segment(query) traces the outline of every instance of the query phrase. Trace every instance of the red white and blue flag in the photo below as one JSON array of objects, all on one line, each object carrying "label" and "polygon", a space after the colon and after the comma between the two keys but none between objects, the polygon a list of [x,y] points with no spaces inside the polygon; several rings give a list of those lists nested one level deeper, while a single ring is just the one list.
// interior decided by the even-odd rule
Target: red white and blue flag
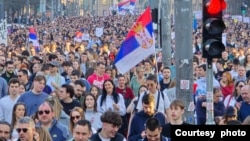
[{"label": "red white and blue flag", "polygon": [[81,31],[77,31],[75,34],[74,41],[77,42],[81,42],[82,40],[83,33]]},{"label": "red white and blue flag", "polygon": [[137,20],[132,27],[132,28],[129,32],[126,38],[123,42],[117,55],[114,62],[119,72],[119,73],[123,74],[127,72],[132,68],[142,61],[144,59],[155,52],[155,44],[152,21],[150,10],[149,6],[144,12]]},{"label": "red white and blue flag", "polygon": [[39,44],[37,35],[34,27],[30,27],[29,32],[29,41],[31,41],[32,42],[34,47],[37,48],[39,47]]},{"label": "red white and blue flag", "polygon": [[135,6],[136,0],[127,0],[123,1],[119,3],[118,3],[117,7],[118,5],[118,12],[120,13],[129,12],[133,13],[132,12],[135,8]]}]

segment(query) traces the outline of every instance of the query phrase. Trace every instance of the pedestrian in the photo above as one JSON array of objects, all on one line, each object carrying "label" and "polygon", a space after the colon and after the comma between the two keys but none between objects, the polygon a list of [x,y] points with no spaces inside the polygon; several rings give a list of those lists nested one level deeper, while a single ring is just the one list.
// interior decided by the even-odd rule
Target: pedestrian
[{"label": "pedestrian", "polygon": [[14,140],[15,141],[21,141],[19,140],[26,141],[35,141],[34,137],[35,131],[35,124],[32,118],[31,118],[27,116],[24,117],[20,119],[19,120],[17,124],[16,130],[18,133],[19,138]]},{"label": "pedestrian", "polygon": [[96,133],[92,135],[91,140],[94,141],[102,141],[106,140],[115,141],[127,141],[125,137],[122,134],[118,133],[118,130],[122,124],[122,119],[120,115],[116,112],[112,111],[106,111],[101,117],[102,124],[102,128]]},{"label": "pedestrian", "polygon": [[1,120],[0,121],[0,138],[2,138],[2,139],[7,141],[11,139],[12,128],[10,124],[8,122]]},{"label": "pedestrian", "polygon": [[92,136],[91,123],[87,120],[82,119],[78,121],[77,121],[73,128],[73,138],[67,141],[90,141],[90,139],[88,139]]},{"label": "pedestrian", "polygon": [[138,140],[141,141],[171,141],[171,138],[165,137],[161,134],[162,132],[162,126],[157,118],[152,117],[148,119],[147,120],[145,124],[146,128],[145,126],[146,130],[145,129],[146,134],[146,137],[144,139]]}]

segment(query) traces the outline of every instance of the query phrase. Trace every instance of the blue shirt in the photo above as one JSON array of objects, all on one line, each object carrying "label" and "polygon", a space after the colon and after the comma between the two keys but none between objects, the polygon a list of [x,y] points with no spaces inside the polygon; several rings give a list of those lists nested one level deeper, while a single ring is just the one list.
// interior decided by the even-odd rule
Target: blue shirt
[{"label": "blue shirt", "polygon": [[8,89],[8,85],[6,80],[2,77],[0,77],[0,98],[1,98],[7,95]]},{"label": "blue shirt", "polygon": [[250,104],[246,103],[247,102],[242,102],[239,112],[238,117],[241,122],[243,122],[246,117],[250,115]]},{"label": "blue shirt", "polygon": [[49,95],[43,92],[42,92],[39,94],[35,94],[31,91],[30,91],[23,93],[19,98],[17,102],[21,102],[25,103],[26,106],[27,116],[30,116],[34,114],[38,109],[41,104],[44,103],[45,100]]}]

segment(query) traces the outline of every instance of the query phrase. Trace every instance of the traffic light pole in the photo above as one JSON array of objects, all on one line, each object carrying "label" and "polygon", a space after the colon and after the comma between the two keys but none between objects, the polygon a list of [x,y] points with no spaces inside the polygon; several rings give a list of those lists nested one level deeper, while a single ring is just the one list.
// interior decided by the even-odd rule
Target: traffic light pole
[{"label": "traffic light pole", "polygon": [[207,71],[206,69],[207,75],[207,84],[206,91],[207,89],[206,100],[206,123],[207,125],[211,125],[215,124],[214,119],[214,112],[213,91],[213,79],[214,79],[213,75],[212,62],[213,58],[221,58],[222,53],[225,49],[225,47],[223,43],[222,42],[222,37],[223,31],[226,29],[225,24],[223,20],[223,10],[226,9],[226,2],[223,0],[214,0],[206,1],[208,0],[203,0],[203,18],[202,45],[202,56],[203,58],[207,58]]},{"label": "traffic light pole", "polygon": [[206,90],[207,88],[206,101],[206,125],[213,125],[215,124],[214,119],[214,113],[213,96],[213,74],[212,63],[212,59],[207,59],[207,73],[206,77],[207,75],[206,81],[207,79],[207,85]]},{"label": "traffic light pole", "polygon": [[175,0],[174,2],[175,6],[174,10],[175,14],[174,19],[175,17],[175,39],[176,43],[175,45],[176,51],[175,49],[176,75],[176,98],[182,100],[184,100],[183,101],[185,105],[185,111],[184,115],[185,121],[189,123],[194,124],[194,112],[188,108],[189,106],[193,105],[193,96],[192,92],[193,76],[193,60],[192,43],[193,45],[192,32],[193,28],[192,23],[192,15],[193,17],[192,10],[192,1],[190,0]]},{"label": "traffic light pole", "polygon": [[160,31],[161,37],[160,42],[161,40],[162,54],[162,61],[165,67],[166,66],[170,66],[171,64],[171,20],[170,5],[170,0],[158,0],[160,1],[159,10],[162,12],[159,12],[161,16],[160,15],[161,20],[160,24],[162,25],[158,26],[162,29]]}]

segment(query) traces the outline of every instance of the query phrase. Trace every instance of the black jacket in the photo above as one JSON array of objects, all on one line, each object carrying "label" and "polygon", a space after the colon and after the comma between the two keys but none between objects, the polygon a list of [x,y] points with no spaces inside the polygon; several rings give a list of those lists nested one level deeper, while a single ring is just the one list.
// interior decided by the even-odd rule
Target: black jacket
[{"label": "black jacket", "polygon": [[[109,141],[123,141],[124,137],[125,138],[122,134],[118,133],[117,132],[114,138],[110,138],[112,139]],[[97,133],[93,134],[91,138],[89,139],[92,141],[102,141],[99,136],[99,134],[101,130],[101,128]]]}]

